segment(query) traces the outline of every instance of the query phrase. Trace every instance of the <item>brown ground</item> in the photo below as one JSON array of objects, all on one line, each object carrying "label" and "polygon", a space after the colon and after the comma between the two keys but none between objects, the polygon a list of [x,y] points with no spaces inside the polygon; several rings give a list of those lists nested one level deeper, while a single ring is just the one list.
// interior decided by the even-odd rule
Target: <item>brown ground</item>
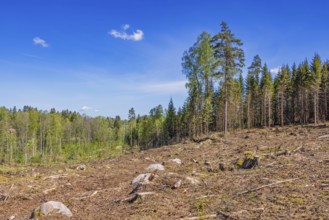
[{"label": "brown ground", "polygon": [[[3,167],[0,173],[0,219],[6,219],[13,215],[18,219],[28,219],[32,210],[44,202],[51,200],[63,202],[73,213],[72,219],[208,219],[212,218],[223,219],[329,219],[329,137],[319,137],[329,133],[328,127],[295,126],[282,128],[246,130],[234,133],[224,139],[218,134],[211,134],[212,139],[197,143],[187,141],[182,144],[154,149],[138,153],[134,153],[114,159],[87,163],[85,171],[79,171],[74,168],[78,165],[58,165],[17,168],[10,167],[7,171]],[[165,162],[166,171],[160,171],[151,183],[142,187],[138,192],[154,192],[155,194],[139,198],[131,204],[126,200],[132,197],[128,195],[134,187],[129,184],[138,174],[147,172],[144,168],[155,162]],[[235,161],[243,156],[244,151],[256,151],[260,158],[260,167],[251,170],[231,169]],[[167,160],[177,158],[182,159],[183,165],[178,165]],[[171,189],[178,180],[182,180],[181,188]],[[223,171],[218,170],[218,163],[224,163],[227,169]],[[287,155],[275,156],[276,152],[288,151]],[[190,177],[200,182],[193,184],[186,177]],[[291,180],[287,182],[277,182],[277,181]],[[266,187],[258,189],[261,185]]]}]

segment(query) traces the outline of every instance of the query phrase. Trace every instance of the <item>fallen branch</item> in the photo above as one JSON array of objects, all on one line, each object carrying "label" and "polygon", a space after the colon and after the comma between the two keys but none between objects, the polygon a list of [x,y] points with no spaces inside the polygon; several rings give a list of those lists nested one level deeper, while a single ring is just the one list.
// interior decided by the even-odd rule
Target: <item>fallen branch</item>
[{"label": "fallen branch", "polygon": [[135,188],[128,194],[130,195],[135,193],[142,187],[142,183],[140,181]]},{"label": "fallen branch", "polygon": [[217,139],[209,137],[206,137],[202,138],[192,138],[192,141],[196,143],[200,143],[208,140],[214,141],[217,141]]},{"label": "fallen branch", "polygon": [[288,155],[289,154],[288,150],[283,150],[285,151],[281,151],[274,153],[264,154],[262,155],[268,158],[270,157],[273,158],[278,157],[284,155]]},{"label": "fallen branch", "polygon": [[326,138],[329,137],[329,134],[325,135],[323,135],[318,137],[318,139]]},{"label": "fallen branch", "polygon": [[8,191],[7,195],[6,195],[4,200],[6,203],[7,198],[8,199],[10,192],[12,189],[14,185],[13,183]]},{"label": "fallen branch", "polygon": [[276,158],[277,157],[283,155],[288,155],[288,150],[283,150],[285,151],[281,151],[274,154]]},{"label": "fallen branch", "polygon": [[201,199],[217,196],[215,195],[203,195],[205,196],[201,196],[194,199]]},{"label": "fallen branch", "polygon": [[49,176],[43,178],[43,180],[52,179],[57,179],[61,178],[66,177],[69,175],[67,174],[61,174],[57,175]]},{"label": "fallen branch", "polygon": [[56,185],[55,187],[47,189],[43,191],[44,192],[42,193],[47,195],[48,193],[57,189]]},{"label": "fallen branch", "polygon": [[303,148],[303,145],[302,145],[298,147],[291,152],[291,154],[293,154],[297,152],[298,151]]},{"label": "fallen branch", "polygon": [[143,192],[139,193],[136,193],[133,197],[129,197],[121,201],[124,202],[133,203],[139,198],[143,198],[144,196],[156,194],[155,192]]},{"label": "fallen branch", "polygon": [[97,190],[95,191],[91,194],[90,195],[86,195],[75,198],[75,199],[79,200],[89,198],[94,196],[97,195],[98,191]]},{"label": "fallen branch", "polygon": [[[186,218],[189,220],[193,220],[204,219],[215,218],[219,215],[215,214],[208,214],[210,215],[198,216]],[[186,219],[185,217],[184,219]]]},{"label": "fallen branch", "polygon": [[274,164],[278,162],[275,161],[266,165],[265,166],[265,167],[269,167],[274,165]]},{"label": "fallen branch", "polygon": [[235,197],[245,194],[255,191],[268,187],[272,187],[272,186],[281,184],[287,182],[295,181],[296,180],[300,178],[292,178],[294,179],[290,179],[281,181],[277,181],[277,182],[265,185],[255,188],[245,191],[238,193]]},{"label": "fallen branch", "polygon": [[226,218],[224,219],[229,219],[231,216],[227,213],[220,211],[218,211],[218,214],[222,215],[222,216]]}]

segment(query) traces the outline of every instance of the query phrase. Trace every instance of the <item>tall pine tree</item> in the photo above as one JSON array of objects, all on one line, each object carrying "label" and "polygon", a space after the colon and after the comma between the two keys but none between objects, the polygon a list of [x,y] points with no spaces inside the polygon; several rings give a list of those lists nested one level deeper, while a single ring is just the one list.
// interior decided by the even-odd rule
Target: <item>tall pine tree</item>
[{"label": "tall pine tree", "polygon": [[221,31],[213,37],[212,41],[213,45],[214,54],[217,59],[218,63],[218,68],[217,75],[224,78],[224,134],[227,134],[228,130],[228,89],[230,89],[230,82],[232,82],[233,78],[237,73],[243,71],[241,69],[244,65],[244,52],[241,47],[243,45],[240,39],[236,38],[229,28],[225,22],[221,22]]}]

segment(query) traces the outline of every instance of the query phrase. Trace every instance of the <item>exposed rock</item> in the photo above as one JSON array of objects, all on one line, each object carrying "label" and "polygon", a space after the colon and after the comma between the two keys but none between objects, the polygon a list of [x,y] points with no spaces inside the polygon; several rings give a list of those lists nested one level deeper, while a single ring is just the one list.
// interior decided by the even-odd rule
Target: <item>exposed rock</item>
[{"label": "exposed rock", "polygon": [[182,164],[182,161],[178,158],[174,158],[176,159],[171,159],[168,161],[173,162],[178,164]]},{"label": "exposed rock", "polygon": [[80,165],[75,169],[77,170],[81,170],[82,171],[86,170],[86,165]]},{"label": "exposed rock", "polygon": [[150,171],[158,170],[159,171],[164,171],[165,169],[165,167],[161,164],[153,164],[149,165],[146,169]]},{"label": "exposed rock", "polygon": [[17,217],[14,215],[13,215],[9,217],[8,220],[13,220]]},{"label": "exposed rock", "polygon": [[133,184],[141,182],[145,182],[148,181],[148,180],[151,175],[151,173],[148,173],[144,174],[140,174],[132,180],[131,184],[133,185]]},{"label": "exposed rock", "polygon": [[186,177],[186,180],[191,181],[189,182],[193,185],[196,185],[200,183],[200,181],[194,178],[190,177]]},{"label": "exposed rock", "polygon": [[172,188],[175,189],[179,188],[181,186],[182,182],[180,179],[178,182],[176,182]]},{"label": "exposed rock", "polygon": [[69,218],[73,216],[72,212],[62,203],[57,201],[49,201],[45,203],[44,203],[33,211],[31,215],[31,219],[37,218],[43,216],[47,216],[53,214],[60,214],[65,216]]}]

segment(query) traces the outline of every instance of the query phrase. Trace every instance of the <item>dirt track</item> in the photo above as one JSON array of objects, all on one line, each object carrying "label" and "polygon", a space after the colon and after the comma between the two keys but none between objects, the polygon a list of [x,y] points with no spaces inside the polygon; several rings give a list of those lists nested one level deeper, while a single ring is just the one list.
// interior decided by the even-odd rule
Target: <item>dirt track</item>
[{"label": "dirt track", "polygon": [[[234,133],[224,139],[218,134],[212,134],[211,139],[196,143],[188,141],[182,144],[154,149],[138,153],[134,153],[114,159],[87,163],[84,171],[76,170],[77,165],[66,164],[47,166],[25,167],[23,171],[17,172],[1,171],[0,176],[0,219],[6,219],[13,215],[18,219],[28,219],[33,209],[42,203],[51,200],[63,202],[73,213],[72,219],[196,219],[208,219],[212,218],[227,219],[329,219],[329,137],[319,137],[329,133],[329,128],[324,126],[318,127],[307,127],[296,126],[282,128],[246,130]],[[132,203],[127,202],[132,196],[128,195],[134,187],[129,184],[138,174],[147,172],[145,169],[149,164],[165,162],[166,171],[159,171],[155,179],[141,187],[138,192],[152,192],[156,193],[138,199]],[[260,167],[249,170],[232,169],[236,160],[243,157],[243,151],[254,151],[260,156]],[[176,189],[171,189],[178,180],[182,180],[182,185]],[[226,171],[221,171],[217,168],[219,163],[225,164]],[[184,163],[180,165],[168,160],[178,158]],[[63,217],[53,217],[48,219],[63,219]],[[278,152],[286,152],[282,155],[275,156]]]}]

